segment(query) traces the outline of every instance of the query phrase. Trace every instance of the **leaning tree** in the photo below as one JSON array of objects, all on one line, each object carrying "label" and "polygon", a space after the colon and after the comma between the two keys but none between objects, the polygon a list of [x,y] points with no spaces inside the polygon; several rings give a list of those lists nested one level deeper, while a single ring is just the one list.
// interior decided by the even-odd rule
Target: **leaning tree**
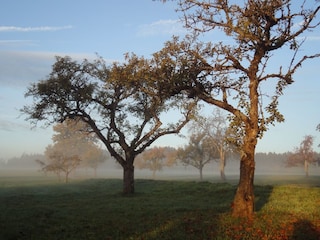
[{"label": "leaning tree", "polygon": [[[254,154],[258,139],[262,137],[268,125],[283,121],[283,116],[278,110],[278,98],[282,95],[285,88],[293,82],[293,75],[306,60],[319,57],[318,52],[307,56],[299,50],[305,39],[305,33],[318,27],[319,23],[316,18],[320,8],[315,1],[269,0],[251,0],[239,1],[217,0],[178,0],[178,10],[182,13],[185,26],[195,34],[180,41],[177,37],[167,43],[164,49],[154,56],[161,61],[164,74],[163,79],[167,82],[172,94],[186,92],[190,98],[197,97],[208,103],[228,111],[232,117],[231,126],[238,137],[236,141],[239,147],[241,155],[239,184],[234,198],[232,214],[237,217],[252,218],[254,211],[254,190],[253,186],[255,166]],[[205,44],[203,39],[216,37],[221,38],[220,42],[212,40]],[[278,58],[277,53],[287,51],[285,57]],[[267,92],[271,87],[275,87],[273,93]]]},{"label": "leaning tree", "polygon": [[[115,63],[107,65],[101,57],[92,62],[85,60],[81,62],[74,61],[69,57],[57,57],[51,73],[47,78],[31,85],[26,92],[26,97],[33,97],[34,102],[30,105],[25,106],[21,111],[27,115],[27,119],[35,123],[42,120],[49,124],[56,122],[62,122],[66,119],[79,119],[90,126],[90,131],[94,132],[110,153],[123,168],[123,190],[124,194],[134,193],[134,159],[160,137],[169,134],[177,134],[192,117],[196,101],[182,100],[182,96],[172,96],[168,95],[162,85],[157,83],[156,66],[154,62],[132,54],[127,56],[125,63]],[[174,109],[178,110],[173,118],[168,116]]]}]

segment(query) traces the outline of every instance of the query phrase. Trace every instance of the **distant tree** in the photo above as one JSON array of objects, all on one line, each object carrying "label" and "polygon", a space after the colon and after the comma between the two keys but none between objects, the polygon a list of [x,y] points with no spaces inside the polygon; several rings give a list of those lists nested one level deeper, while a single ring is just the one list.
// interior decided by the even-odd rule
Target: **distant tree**
[{"label": "distant tree", "polygon": [[136,164],[137,167],[141,169],[148,169],[152,171],[152,178],[155,179],[156,173],[158,171],[162,171],[163,167],[168,165],[166,154],[166,148],[164,147],[154,147],[145,151],[137,157]]},{"label": "distant tree", "polygon": [[[157,69],[161,63],[133,55],[126,55],[124,63],[114,63],[107,66],[103,59],[99,58],[93,62],[85,60],[80,63],[74,61],[69,57],[57,57],[56,61],[48,78],[30,86],[26,93],[26,97],[34,97],[34,103],[24,107],[21,111],[28,115],[27,119],[33,122],[44,121],[48,124],[62,121],[68,118],[77,118],[86,123],[90,126],[90,131],[94,132],[112,156],[123,167],[123,194],[134,194],[134,159],[160,137],[169,134],[178,134],[183,127],[187,124],[192,117],[195,109],[196,101],[185,98],[182,94],[173,96],[169,95],[166,88],[158,81],[159,77]],[[178,110],[176,116],[168,118],[170,111]],[[162,123],[162,118],[167,120]]]},{"label": "distant tree", "polygon": [[46,162],[41,161],[37,159],[38,163],[42,166],[41,170],[46,173],[51,172],[56,173],[60,181],[62,177],[61,176],[63,173],[65,176],[65,183],[69,183],[69,177],[70,173],[76,169],[80,164],[81,160],[79,156],[77,155],[70,155],[62,151],[56,146],[58,145],[49,145],[46,149],[45,154],[47,158]]},{"label": "distant tree", "polygon": [[58,124],[53,127],[54,131],[58,133],[53,136],[53,140],[56,144],[58,142],[68,148],[67,152],[71,152],[70,146],[72,146],[73,152],[81,158],[81,167],[88,167],[92,168],[96,172],[98,165],[106,161],[106,157],[103,151],[98,145],[98,140],[96,134],[90,132],[90,128],[87,123],[83,122],[78,117],[73,119],[66,119],[62,124]]},{"label": "distant tree", "polygon": [[166,166],[171,167],[178,164],[176,157],[177,151],[177,149],[173,147],[167,147],[169,146],[165,147],[166,164]]},{"label": "distant tree", "polygon": [[[238,1],[216,0],[179,0],[178,5],[178,12],[182,13],[186,28],[190,29],[194,35],[181,41],[177,37],[167,43],[165,48],[157,53],[157,57],[167,64],[162,67],[166,68],[164,81],[168,82],[168,89],[174,94],[184,92],[190,97],[197,97],[208,103],[228,111],[233,116],[231,126],[238,132],[241,154],[239,183],[232,206],[232,215],[236,217],[252,218],[254,214],[254,183],[255,163],[254,156],[257,143],[269,126],[285,119],[278,109],[278,101],[285,88],[294,82],[293,76],[306,60],[319,57],[320,53],[306,54],[300,50],[305,38],[305,33],[318,27],[320,22],[316,17],[320,9],[319,4],[314,1],[272,0],[256,0]],[[203,43],[205,33],[214,33],[210,38],[217,36],[223,40],[216,39],[216,42]],[[288,52],[279,64],[279,53],[285,49]],[[219,33],[223,34],[222,39]]]},{"label": "distant tree", "polygon": [[20,169],[25,170],[31,169],[33,170],[38,168],[38,166],[35,161],[35,160],[39,159],[44,161],[45,157],[43,154],[32,154],[24,153],[19,157],[13,157],[8,159],[5,165],[6,168]]},{"label": "distant tree", "polygon": [[96,144],[96,138],[94,134],[88,132],[88,125],[79,119],[67,119],[63,122],[55,125],[53,128],[56,133],[52,138],[54,144],[47,147],[45,153],[47,160],[45,161],[37,161],[41,166],[42,171],[47,172],[53,172],[58,175],[59,179],[62,173],[65,174],[65,182],[68,182],[70,173],[80,166],[81,161],[87,165],[91,163],[96,168],[98,163],[104,160],[102,151]]},{"label": "distant tree", "polygon": [[219,171],[220,169],[220,176],[222,180],[226,180],[225,169],[228,154],[231,155],[231,152],[237,149],[233,146],[233,142],[227,141],[233,136],[228,128],[228,122],[227,117],[223,115],[222,111],[218,108],[216,108],[210,117],[206,117],[198,116],[193,122],[192,126],[190,127],[190,131],[194,133],[201,133],[205,135],[207,139],[215,150],[218,155],[220,166]]},{"label": "distant tree", "polygon": [[200,179],[202,182],[203,178],[203,170],[204,166],[213,160],[217,155],[217,154],[210,141],[211,140],[207,138],[205,133],[201,132],[202,133],[195,133],[190,136],[189,143],[183,147],[178,149],[176,155],[177,159],[181,161],[184,165],[189,165],[194,167],[198,169],[200,174]]},{"label": "distant tree", "polygon": [[293,153],[289,155],[287,159],[286,164],[287,167],[304,166],[304,169],[306,177],[310,176],[309,175],[309,168],[310,164],[315,164],[316,162],[316,154],[313,150],[313,137],[309,135],[307,135],[301,143],[299,147],[296,147]]},{"label": "distant tree", "polygon": [[260,153],[256,153],[255,156],[256,161],[264,162],[265,165],[268,165],[268,162],[277,162],[282,165],[287,159],[290,153],[287,152],[283,153],[267,152],[269,153],[258,152]]},{"label": "distant tree", "polygon": [[99,148],[94,147],[88,149],[84,152],[82,157],[81,166],[87,168],[92,168],[94,172],[94,177],[97,177],[97,170],[100,164],[101,164],[106,161],[108,157],[106,153]]}]

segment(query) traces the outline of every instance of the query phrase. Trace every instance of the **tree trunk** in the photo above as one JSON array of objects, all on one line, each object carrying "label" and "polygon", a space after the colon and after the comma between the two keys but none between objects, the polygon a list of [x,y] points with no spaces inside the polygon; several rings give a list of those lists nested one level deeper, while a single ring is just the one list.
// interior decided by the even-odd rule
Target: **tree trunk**
[{"label": "tree trunk", "polygon": [[225,181],[226,179],[225,171],[224,170],[224,165],[223,168],[220,164],[220,177],[222,181]]},{"label": "tree trunk", "polygon": [[61,173],[59,172],[57,173],[59,182],[60,184],[62,180],[61,179]]},{"label": "tree trunk", "polygon": [[203,181],[203,167],[201,167],[199,168],[200,176],[200,181]]},{"label": "tree trunk", "polygon": [[66,172],[65,179],[65,183],[68,183],[69,177],[69,172]]},{"label": "tree trunk", "polygon": [[309,166],[308,161],[305,160],[304,163],[305,176],[308,177],[309,175]]},{"label": "tree trunk", "polygon": [[233,203],[232,215],[235,217],[239,217],[243,218],[252,219],[254,212],[254,178],[255,164],[254,157],[256,142],[256,138],[252,136],[251,141],[246,140],[243,145],[240,164],[240,178],[239,182]]},{"label": "tree trunk", "polygon": [[94,167],[94,178],[97,178],[97,171],[98,167]]},{"label": "tree trunk", "polygon": [[124,172],[123,179],[123,194],[128,195],[133,194],[134,192],[134,168],[133,164],[129,163],[128,163],[124,166],[123,167]]},{"label": "tree trunk", "polygon": [[226,160],[224,152],[220,152],[220,174],[221,180],[225,181],[226,179],[225,172]]}]

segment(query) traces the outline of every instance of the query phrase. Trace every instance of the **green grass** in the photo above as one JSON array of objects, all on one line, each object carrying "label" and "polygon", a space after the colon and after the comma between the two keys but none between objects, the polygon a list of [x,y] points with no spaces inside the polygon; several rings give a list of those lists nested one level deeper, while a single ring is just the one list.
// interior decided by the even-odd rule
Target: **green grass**
[{"label": "green grass", "polygon": [[240,219],[233,219],[229,214],[232,200],[236,189],[235,184],[225,183],[186,181],[166,181],[136,180],[136,194],[127,198],[121,194],[122,184],[121,179],[103,179],[75,181],[68,184],[58,184],[54,179],[46,178],[14,178],[2,177],[0,181],[0,239],[47,239],[126,239],[130,240],[141,239],[288,239],[320,239],[320,177],[303,178],[291,179],[288,185],[283,178],[273,178],[272,185],[267,185],[268,177],[257,179],[256,183],[262,183],[255,187],[256,203],[256,214],[253,222],[246,222]]}]

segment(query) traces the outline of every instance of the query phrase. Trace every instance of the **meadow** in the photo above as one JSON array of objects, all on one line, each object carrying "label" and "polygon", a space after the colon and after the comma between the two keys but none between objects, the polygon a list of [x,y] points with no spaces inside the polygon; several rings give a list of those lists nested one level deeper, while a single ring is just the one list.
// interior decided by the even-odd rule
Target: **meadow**
[{"label": "meadow", "polygon": [[236,180],[222,182],[217,179],[209,179],[203,182],[192,180],[158,180],[136,179],[136,194],[130,197],[121,195],[122,183],[121,179],[98,179],[76,180],[72,181],[68,184],[57,183],[56,178],[44,177],[18,177],[0,176],[0,239],[6,240],[23,239],[47,240],[84,239],[125,239],[129,240],[148,239],[174,239],[178,240],[199,239],[320,239],[320,177],[314,176],[307,178],[300,176],[258,176],[255,183],[256,209],[254,220],[250,223],[240,219],[233,219],[230,215],[232,201],[236,188]]}]

